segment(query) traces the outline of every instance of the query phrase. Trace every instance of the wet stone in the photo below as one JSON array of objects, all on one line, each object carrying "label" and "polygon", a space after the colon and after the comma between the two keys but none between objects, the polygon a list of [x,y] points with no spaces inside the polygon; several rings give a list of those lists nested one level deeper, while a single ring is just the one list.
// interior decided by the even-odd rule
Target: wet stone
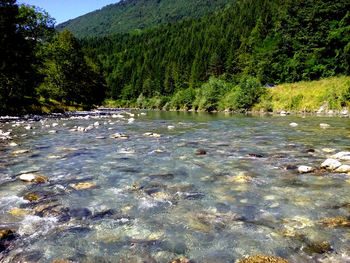
[{"label": "wet stone", "polygon": [[76,190],[84,190],[96,187],[96,184],[91,182],[81,182],[74,184],[70,184],[71,187]]},{"label": "wet stone", "polygon": [[306,246],[304,249],[305,252],[312,254],[316,253],[318,254],[322,254],[328,252],[332,250],[330,243],[326,241],[319,241],[311,242],[313,241],[308,241]]},{"label": "wet stone", "polygon": [[194,263],[194,261],[186,259],[187,258],[178,258],[178,259],[170,261],[168,262],[171,263]]},{"label": "wet stone", "polygon": [[251,153],[249,153],[245,156],[253,158],[263,158],[263,155],[259,154]]},{"label": "wet stone", "polygon": [[349,173],[350,171],[350,165],[342,165],[338,167],[335,171],[335,172],[340,173]]},{"label": "wet stone", "polygon": [[342,165],[338,160],[332,159],[328,159],[326,160],[321,164],[321,168],[323,168],[332,170],[336,169]]},{"label": "wet stone", "polygon": [[350,221],[343,217],[334,217],[332,218],[328,218],[321,221],[320,223],[325,226],[328,227],[332,228],[333,227],[350,227]]},{"label": "wet stone", "polygon": [[197,151],[196,149],[196,155],[205,155],[208,153],[206,151],[202,149],[198,149]]},{"label": "wet stone", "polygon": [[52,261],[50,262],[52,263],[74,263],[72,261],[64,259],[56,259]]},{"label": "wet stone", "polygon": [[236,263],[288,263],[288,261],[280,257],[274,256],[256,255],[252,256],[250,256],[237,260]]},{"label": "wet stone", "polygon": [[24,173],[19,176],[19,180],[21,180],[23,182],[41,183],[47,182],[48,180],[48,178],[44,176],[38,174],[30,173]]},{"label": "wet stone", "polygon": [[15,239],[15,232],[14,230],[6,229],[0,229],[0,253],[5,250],[10,245],[11,241]]},{"label": "wet stone", "polygon": [[92,214],[90,210],[86,208],[75,208],[77,209],[73,209],[69,210],[69,214],[70,216],[80,220],[81,219],[87,218],[88,217],[92,215],[90,214]]},{"label": "wet stone", "polygon": [[33,192],[35,193],[30,193],[26,194],[23,198],[26,200],[31,201],[29,202],[34,202],[38,200],[44,196],[41,196],[40,194]]},{"label": "wet stone", "polygon": [[174,178],[174,174],[168,173],[164,173],[166,174],[157,174],[149,175],[149,177],[159,178],[166,179],[172,179]]}]

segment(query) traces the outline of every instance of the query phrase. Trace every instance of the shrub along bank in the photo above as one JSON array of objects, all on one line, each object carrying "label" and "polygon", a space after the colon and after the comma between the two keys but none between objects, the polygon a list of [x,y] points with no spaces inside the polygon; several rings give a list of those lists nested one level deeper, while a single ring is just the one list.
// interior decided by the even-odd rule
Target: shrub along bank
[{"label": "shrub along bank", "polygon": [[249,76],[245,76],[237,83],[230,82],[220,78],[211,78],[199,88],[189,88],[175,92],[172,96],[165,96],[157,95],[151,98],[147,98],[142,94],[135,100],[106,100],[104,105],[108,107],[131,108],[149,109],[180,110],[217,111],[236,111],[238,112],[250,110],[255,111],[279,111],[283,110],[292,111],[316,112],[323,106],[324,110],[332,110],[339,111],[345,108],[350,109],[350,76],[333,77],[324,79],[317,81],[305,81],[269,87],[264,87],[256,78]]}]

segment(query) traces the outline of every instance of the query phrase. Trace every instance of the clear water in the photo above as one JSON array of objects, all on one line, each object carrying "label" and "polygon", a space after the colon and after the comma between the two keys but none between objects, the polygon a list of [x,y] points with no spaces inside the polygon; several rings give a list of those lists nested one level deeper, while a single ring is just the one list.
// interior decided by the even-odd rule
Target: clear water
[{"label": "clear water", "polygon": [[[133,123],[128,114],[121,112],[124,118],[114,118],[110,116],[98,116],[82,119],[76,118],[46,119],[41,122],[31,122],[32,130],[26,130],[27,122],[16,125],[16,121],[0,124],[0,129],[4,131],[12,130],[13,140],[18,146],[9,146],[9,141],[0,141],[0,227],[16,230],[16,237],[0,255],[0,262],[51,262],[60,258],[77,262],[167,262],[182,257],[199,262],[232,262],[246,255],[263,254],[280,256],[292,262],[350,262],[350,227],[328,227],[320,223],[324,219],[335,217],[350,218],[350,177],[346,174],[319,172],[308,174],[298,174],[295,170],[285,168],[301,165],[317,167],[330,155],[323,148],[333,148],[336,152],[349,150],[350,122],[348,118],[337,118],[289,116],[248,116],[244,115],[172,112],[147,112],[143,116],[136,110]],[[48,177],[49,182],[37,184],[20,182],[17,175],[29,171]],[[320,242],[328,242],[332,248],[326,253],[316,252],[309,248]],[[84,133],[68,131],[75,126],[87,127],[97,121],[100,125]],[[88,189],[76,190],[73,186],[80,182],[88,182],[96,186]],[[33,203],[22,198],[29,193],[37,193],[41,198]],[[128,135],[128,139],[113,139],[108,137],[116,132]],[[159,133],[161,137],[143,136],[147,132]],[[321,129],[319,123],[328,123],[330,128]],[[206,150],[206,155],[196,155],[198,149]],[[26,153],[12,154],[15,150],[30,150]],[[248,154],[260,154],[262,158],[253,157]],[[299,123],[297,127],[290,127],[291,122]],[[23,214],[13,212],[18,207]],[[57,130],[54,135],[49,130]]]}]

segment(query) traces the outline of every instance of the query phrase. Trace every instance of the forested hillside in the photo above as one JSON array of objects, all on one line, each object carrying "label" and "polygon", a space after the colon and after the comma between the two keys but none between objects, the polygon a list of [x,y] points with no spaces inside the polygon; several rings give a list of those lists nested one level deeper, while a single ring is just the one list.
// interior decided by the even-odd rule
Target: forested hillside
[{"label": "forested hillside", "polygon": [[[220,12],[197,19],[191,19],[143,31],[137,34],[121,34],[100,38],[90,38],[83,41],[85,47],[94,51],[101,62],[109,89],[108,94],[112,98],[126,101],[153,97],[161,98],[160,106],[181,93],[179,97],[186,97],[192,104],[195,100],[200,101],[201,96],[210,96],[219,97],[228,92],[243,79],[242,90],[247,84],[246,76],[252,76],[259,84],[274,84],[304,80],[313,80],[325,77],[350,74],[350,2],[345,0],[239,0],[233,5]],[[210,77],[219,78],[216,84],[213,79],[209,84],[215,92],[211,94],[202,94],[207,86],[203,85]],[[207,109],[198,102],[196,107]],[[226,87],[223,83],[229,83]]]},{"label": "forested hillside", "polygon": [[123,0],[118,3],[106,6],[100,10],[95,11],[69,21],[62,23],[55,28],[60,31],[66,29],[70,30],[76,37],[97,36],[101,36],[114,34],[123,32],[127,33],[133,30],[141,30],[149,26],[153,26],[178,21],[182,19],[194,17],[200,17],[210,12],[218,11],[229,3],[232,3],[236,0],[148,0]]}]

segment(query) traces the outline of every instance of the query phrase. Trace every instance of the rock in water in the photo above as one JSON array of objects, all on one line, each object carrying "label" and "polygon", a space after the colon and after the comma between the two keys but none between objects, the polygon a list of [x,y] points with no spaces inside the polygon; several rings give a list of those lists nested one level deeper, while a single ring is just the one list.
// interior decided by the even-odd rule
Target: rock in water
[{"label": "rock in water", "polygon": [[48,179],[48,178],[37,174],[31,173],[24,173],[19,176],[19,179],[24,182],[43,183],[49,180]]},{"label": "rock in water", "polygon": [[329,218],[325,219],[320,222],[321,224],[326,226],[327,227],[350,227],[350,221],[343,217],[332,217],[334,218]]},{"label": "rock in water", "polygon": [[289,124],[291,127],[297,127],[298,125],[298,124],[294,122]]},{"label": "rock in water", "polygon": [[350,152],[340,152],[336,154],[335,154],[329,157],[332,159],[344,160],[347,161],[345,160],[350,160]]},{"label": "rock in water", "polygon": [[256,255],[252,256],[251,256],[240,259],[235,262],[237,263],[289,263],[288,261],[282,258],[274,256]]},{"label": "rock in water", "polygon": [[328,159],[326,160],[321,164],[321,168],[324,168],[332,170],[336,169],[342,165],[338,160],[332,159]]},{"label": "rock in water", "polygon": [[196,151],[196,155],[206,155],[206,151],[202,149],[200,149]]},{"label": "rock in water", "polygon": [[330,126],[330,125],[325,123],[321,123],[320,126],[321,128],[326,129],[324,128],[329,128]]},{"label": "rock in water", "polygon": [[336,169],[335,172],[340,173],[349,173],[350,171],[350,165],[342,165]]},{"label": "rock in water", "polygon": [[78,183],[69,185],[76,190],[82,190],[89,189],[97,186],[95,185],[97,184],[90,182],[80,182]]},{"label": "rock in water", "polygon": [[303,166],[299,166],[298,168],[298,172],[301,173],[309,173],[313,171],[314,169],[313,167],[307,166],[301,165]]}]

